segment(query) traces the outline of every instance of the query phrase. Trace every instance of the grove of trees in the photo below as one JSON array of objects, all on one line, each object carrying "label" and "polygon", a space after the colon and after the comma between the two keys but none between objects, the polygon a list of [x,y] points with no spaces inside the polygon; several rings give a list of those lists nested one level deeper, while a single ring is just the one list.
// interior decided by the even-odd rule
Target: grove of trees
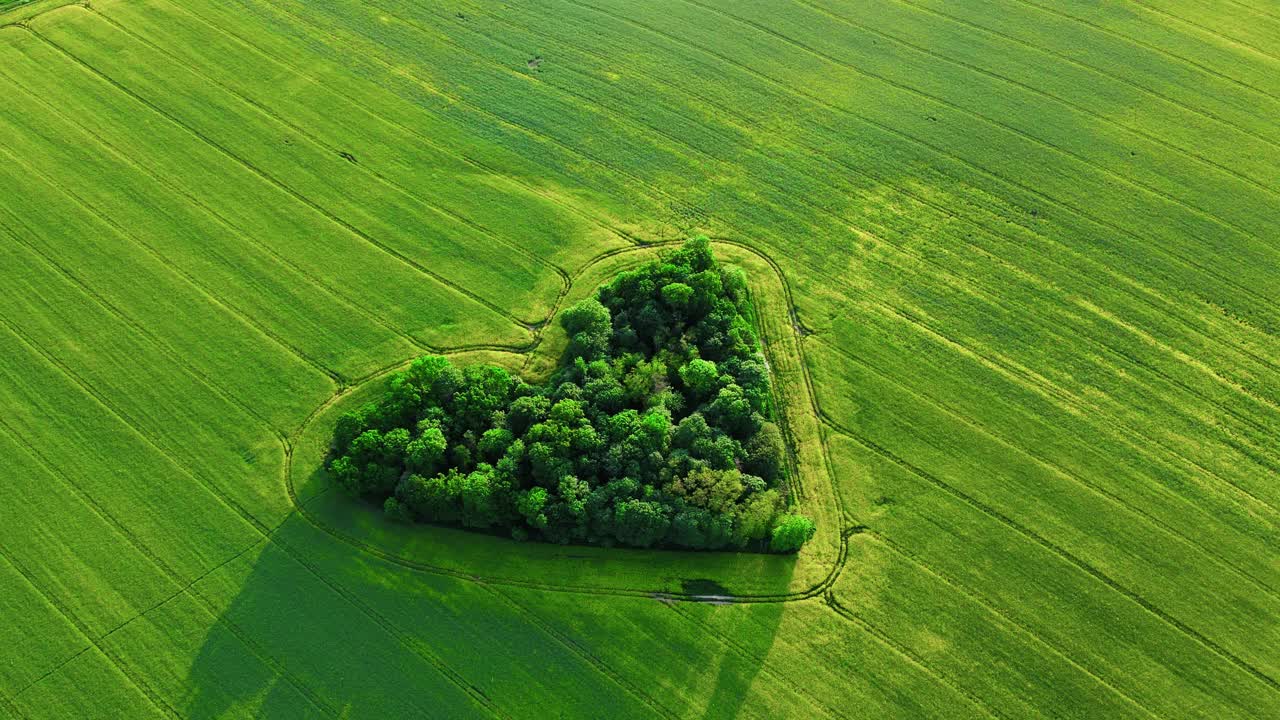
[{"label": "grove of trees", "polygon": [[553,542],[700,549],[732,548],[794,552],[814,535],[814,524],[803,516],[786,513],[784,439],[772,416],[769,370],[748,317],[749,302],[744,273],[720,267],[704,237],[639,268],[619,274],[593,296],[565,310],[558,318],[570,338],[564,360],[546,385],[532,385],[490,364],[455,367],[446,357],[426,355],[392,377],[382,397],[338,419],[327,469],[348,492],[383,503],[386,513],[396,519],[455,525]]}]

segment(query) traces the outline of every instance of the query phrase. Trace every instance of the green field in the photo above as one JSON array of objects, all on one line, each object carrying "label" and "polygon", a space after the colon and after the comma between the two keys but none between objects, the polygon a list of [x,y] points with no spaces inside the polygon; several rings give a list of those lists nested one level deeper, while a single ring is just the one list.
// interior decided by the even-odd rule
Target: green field
[{"label": "green field", "polygon": [[[563,0],[441,3],[404,0],[0,0],[0,705],[0,717],[433,717],[1280,718],[1280,7],[1262,0],[1105,2],[888,0]],[[338,413],[379,389],[379,378],[428,351],[493,362],[536,376],[549,372],[566,340],[551,316],[624,268],[697,231],[711,235],[721,260],[746,268],[795,461],[793,498],[820,528],[799,556],[621,550],[526,544],[451,529],[397,526],[330,489],[318,467]]]}]

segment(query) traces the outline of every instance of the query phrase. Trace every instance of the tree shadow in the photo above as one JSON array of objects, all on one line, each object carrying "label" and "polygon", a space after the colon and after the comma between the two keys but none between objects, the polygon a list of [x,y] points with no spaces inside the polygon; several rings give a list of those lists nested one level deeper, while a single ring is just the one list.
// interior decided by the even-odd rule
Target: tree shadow
[{"label": "tree shadow", "polygon": [[[480,717],[496,714],[518,717],[737,717],[750,702],[752,714],[773,716],[787,711],[797,685],[773,672],[761,673],[787,609],[779,597],[814,585],[836,555],[833,549],[800,558],[748,553],[696,553],[527,544],[459,529],[401,525],[333,490],[323,466],[336,414],[380,389],[378,376],[326,402],[294,435],[289,481],[297,508],[259,552],[230,563],[207,576],[194,588],[218,613],[184,677],[182,714],[191,717]],[[556,365],[566,341],[556,324],[527,363],[511,353],[477,357],[534,373]],[[616,254],[575,278],[574,287],[594,292],[599,275],[608,276],[656,249]]]},{"label": "tree shadow", "polygon": [[753,653],[743,652],[742,657],[750,657],[752,661],[741,664],[723,663],[718,670],[713,691],[701,716],[707,720],[737,717],[751,696],[751,689],[755,684],[768,655],[785,610],[785,603],[762,603],[751,607],[749,611],[753,617],[751,621],[756,626],[754,643],[746,648],[756,651]]},{"label": "tree shadow", "polygon": [[398,717],[647,717],[659,714],[714,718],[736,717],[749,697],[776,696],[776,691],[751,693],[784,611],[782,604],[732,605],[732,589],[698,577],[674,583],[695,599],[676,600],[655,595],[621,596],[546,590],[430,574],[387,562],[329,536],[295,514],[274,534],[277,539],[209,574],[191,589],[218,617],[210,624],[178,690],[186,700],[174,706],[190,718]]}]

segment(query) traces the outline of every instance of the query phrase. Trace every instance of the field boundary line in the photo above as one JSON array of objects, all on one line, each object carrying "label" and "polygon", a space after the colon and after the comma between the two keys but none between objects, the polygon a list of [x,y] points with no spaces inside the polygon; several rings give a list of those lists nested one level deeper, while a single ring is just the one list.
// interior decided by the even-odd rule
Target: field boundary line
[{"label": "field boundary line", "polygon": [[24,26],[27,31],[75,63],[135,100],[206,143],[264,180],[286,193],[302,204],[321,216],[428,278],[471,300],[522,328],[530,329],[533,325],[520,320],[503,309],[429,270],[424,266],[372,237],[318,205],[297,191],[180,120],[148,99],[143,97],[33,28]]},{"label": "field boundary line", "polygon": [[1081,664],[1027,626],[995,606],[976,591],[955,580],[940,570],[933,567],[899,544],[876,530],[868,529],[867,534],[891,550],[969,599],[1000,620],[1013,626],[1029,637],[1033,641],[1043,646],[1089,677],[1153,719],[1158,720],[1162,717]]},{"label": "field boundary line", "polygon": [[824,411],[823,418],[836,431],[965,503],[1016,531],[1020,535],[1054,554],[1164,622],[1273,691],[1280,692],[1280,684],[1211,639],[1200,633],[1065,549],[994,508],[897,455],[891,451],[836,420]]},{"label": "field boundary line", "polygon": [[55,182],[41,171],[20,160],[6,147],[0,144],[0,153],[6,156],[16,165],[24,168],[50,188],[70,198],[73,202],[115,233],[140,248],[174,275],[183,280],[200,294],[285,350],[316,371],[325,376],[336,385],[341,383],[341,378],[333,371],[307,355],[270,329],[266,328],[239,309],[220,298],[202,283],[195,279],[190,273],[175,266],[151,245],[138,239],[135,235],[64,185]]},{"label": "field boundary line", "polygon": [[839,602],[833,591],[829,590],[823,596],[824,603],[837,615],[859,627],[883,645],[904,658],[911,664],[917,667],[940,683],[966,699],[991,717],[1009,720],[1009,716],[968,689],[960,685],[940,671],[929,666],[917,653],[896,640],[870,622],[862,618]]},{"label": "field boundary line", "polygon": [[142,164],[139,160],[109,141],[95,130],[68,115],[13,76],[8,74],[0,65],[0,75],[60,119],[93,139],[129,165],[198,207],[236,237],[242,238],[262,251],[274,260],[287,267],[310,284],[348,308],[367,317],[396,336],[421,349],[432,349],[403,330],[392,325],[345,297],[304,269],[266,244],[257,240],[256,235],[240,227],[159,172]]},{"label": "field boundary line", "polygon": [[[40,0],[16,0],[7,6],[0,6],[0,18],[6,13],[17,10],[21,8],[39,1]],[[4,703],[5,699],[1,693],[0,696],[0,703]]]},{"label": "field boundary line", "polygon": [[[773,419],[785,438],[787,473],[785,479],[791,498],[798,501],[807,498],[806,489],[799,476],[799,458],[795,448],[800,446],[790,418],[786,413],[778,411]],[[761,346],[761,353],[770,367],[781,367],[781,363],[777,362],[778,354],[773,349],[773,345],[778,339],[768,337],[769,333],[763,322],[759,320],[757,315],[757,330]],[[794,408],[788,400],[789,393],[784,382],[770,382],[771,398],[776,408]],[[748,298],[755,294],[748,284],[747,290]],[[755,305],[754,298],[751,303]]]},{"label": "field boundary line", "polygon": [[[196,76],[201,77],[278,124],[288,127],[317,145],[338,155],[341,151],[318,135],[288,119],[264,103],[247,96],[181,58],[171,51],[140,35],[109,15],[89,5],[90,12],[135,40],[170,58]],[[562,287],[570,282],[568,273],[558,265],[525,249],[497,235],[494,231],[471,219],[428,201],[370,166],[354,163],[358,171],[372,176],[385,185],[433,212],[477,231],[535,264],[551,270],[562,280]],[[198,16],[184,11],[186,15],[228,37],[235,42],[257,53],[256,47],[249,45],[218,27],[208,23]],[[544,321],[523,320],[519,323],[529,325]],[[275,59],[258,52],[270,62]],[[183,11],[183,7],[174,5],[179,11]],[[377,114],[365,112],[371,117]]]},{"label": "field boundary line", "polygon": [[[822,428],[822,415],[818,404],[816,387],[813,381],[804,347],[804,337],[813,332],[802,323],[792,287],[781,265],[770,255],[743,242],[727,238],[716,238],[718,242],[732,244],[763,259],[773,270],[778,277],[794,332],[794,341],[805,393],[808,399],[808,406],[818,424],[816,439],[820,446],[836,511],[846,523],[853,523],[852,514],[841,493],[840,486],[831,457],[830,448]],[[835,567],[819,587],[824,590],[833,586],[846,565],[848,554],[848,538],[853,529],[847,527],[840,530],[840,547]]]},{"label": "field boundary line", "polygon": [[[1280,191],[1253,178],[1214,161],[1194,151],[1169,142],[1135,127],[1131,127],[1070,100],[1065,99],[1048,91],[985,69],[963,60],[957,59],[834,13],[807,0],[791,0],[797,4],[829,18],[836,22],[886,39],[893,43],[909,48],[914,51],[1000,81],[1043,97],[1125,132],[1130,133],[1233,177],[1255,188],[1273,196],[1280,197]],[[1280,149],[1280,143],[1259,136],[1234,124],[1221,123],[1228,127],[1250,136],[1276,149]]]},{"label": "field boundary line", "polygon": [[0,8],[0,21],[5,21],[10,14],[22,16],[17,19],[0,22],[0,29],[7,27],[21,25],[43,14],[71,4],[83,4],[89,0],[52,0],[47,7],[37,9],[31,8],[36,11],[27,14],[17,12],[32,5],[42,4],[44,0],[17,0]]},{"label": "field boundary line", "polygon": [[880,74],[865,70],[755,21],[703,3],[699,0],[680,0],[685,3],[725,17],[769,35],[834,65],[878,81],[912,95],[916,95],[999,128],[1069,158],[1123,184],[1138,188],[1234,231],[1245,237],[1258,241],[1259,246],[1270,247],[1257,234],[1236,223],[1151,185],[1145,181],[1130,178],[1050,141],[1039,138],[1025,131],[959,105],[953,102]]},{"label": "field boundary line", "polygon": [[[635,245],[610,249],[596,255],[589,259],[575,270],[571,276],[568,290],[557,302],[547,324],[538,330],[537,342],[534,348],[524,354],[524,360],[521,366],[521,373],[527,372],[530,363],[534,357],[534,351],[540,346],[545,336],[546,329],[551,326],[561,309],[562,304],[577,283],[590,269],[607,260],[621,255],[636,252],[643,252],[649,249],[657,250],[664,246],[662,242],[648,245]],[[628,267],[632,266],[629,262]]]},{"label": "field boundary line", "polygon": [[1269,12],[1266,8],[1253,6],[1239,0],[1227,0],[1228,4],[1233,5],[1242,9],[1265,17],[1271,20],[1280,21],[1280,15],[1276,15]]},{"label": "field boundary line", "polygon": [[1280,21],[1280,15],[1274,14],[1265,7],[1260,7],[1248,4],[1239,0],[1227,0],[1229,4],[1234,5],[1242,9],[1262,16],[1274,21]]}]

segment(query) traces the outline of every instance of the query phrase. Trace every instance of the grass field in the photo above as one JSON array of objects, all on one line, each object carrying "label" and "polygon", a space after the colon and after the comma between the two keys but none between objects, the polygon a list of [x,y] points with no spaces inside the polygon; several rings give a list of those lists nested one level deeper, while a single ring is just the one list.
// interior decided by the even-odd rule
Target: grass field
[{"label": "grass field", "polygon": [[[588,0],[411,2],[407,0],[41,0],[0,3],[0,684],[0,717],[467,717],[1280,718],[1280,8],[1260,0],[1143,0],[1127,3],[774,0]],[[694,231],[711,234],[721,257],[748,270],[798,469],[794,494],[821,533],[797,558],[527,545],[445,529],[398,528],[329,492],[317,462],[336,414],[413,356],[438,351],[545,374],[565,339],[549,316],[615,273]]]}]

